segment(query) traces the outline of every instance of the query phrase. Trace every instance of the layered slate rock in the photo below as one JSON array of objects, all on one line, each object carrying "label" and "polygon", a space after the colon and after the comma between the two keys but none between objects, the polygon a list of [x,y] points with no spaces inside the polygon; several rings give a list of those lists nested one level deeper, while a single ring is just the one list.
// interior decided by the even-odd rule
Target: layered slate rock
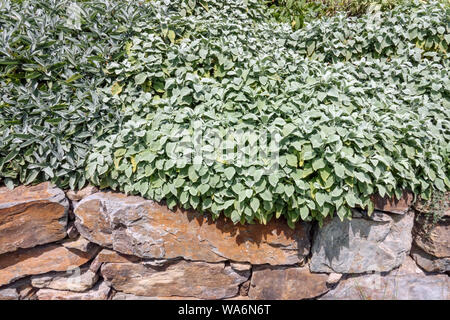
[{"label": "layered slate rock", "polygon": [[251,280],[251,283],[248,295],[250,299],[277,300],[293,300],[313,298],[325,293],[329,290],[327,284],[328,274],[323,274],[311,273],[308,267],[293,267],[259,266],[254,268]]},{"label": "layered slate rock", "polygon": [[432,275],[428,276],[415,274],[397,275],[391,274],[384,276],[377,274],[368,274],[359,276],[351,276],[344,280],[341,280],[335,289],[328,292],[320,299],[327,300],[446,300],[450,299],[450,283],[448,275]]},{"label": "layered slate rock", "polygon": [[109,286],[103,281],[98,283],[93,289],[86,292],[78,292],[66,291],[50,289],[40,289],[36,294],[38,300],[107,300],[109,296],[111,290]]},{"label": "layered slate rock", "polygon": [[311,272],[362,273],[372,271],[382,272],[391,270],[401,265],[405,257],[410,251],[412,239],[411,232],[415,216],[412,212],[402,215],[390,215],[375,211],[372,217],[354,217],[351,221],[347,220],[342,221],[337,217],[327,220],[322,228],[317,229],[313,240],[311,266]]},{"label": "layered slate rock", "polygon": [[5,187],[0,188],[0,254],[14,251],[20,248],[29,248],[63,239],[66,235],[66,228],[68,216],[69,203],[65,196],[63,191],[46,182],[35,186],[20,186],[11,191]]},{"label": "layered slate rock", "polygon": [[434,256],[429,254],[420,248],[413,245],[411,252],[412,257],[419,266],[423,269],[428,272],[433,272],[444,273],[450,271],[450,257],[438,258]]},{"label": "layered slate rock", "polygon": [[[450,271],[450,192],[447,192],[442,199],[438,210],[435,203],[434,207],[428,202],[419,201],[415,203],[415,208],[418,212],[413,231],[413,247],[411,255],[420,267],[429,272],[446,272]],[[435,216],[440,216],[439,221],[433,221]]]},{"label": "layered slate rock", "polygon": [[70,250],[59,244],[49,244],[29,249],[15,251],[15,252],[0,255],[0,286],[10,283],[25,276],[42,274],[54,271],[68,271],[84,264],[94,257],[98,250],[98,247],[92,247],[90,251],[86,252],[82,252],[78,250]]},{"label": "layered slate rock", "polygon": [[284,221],[274,220],[266,225],[256,224],[243,226],[234,224],[223,217],[214,222],[210,216],[188,211],[178,210],[174,212],[152,201],[137,197],[127,197],[123,194],[113,193],[97,193],[83,199],[75,208],[76,226],[82,236],[93,242],[125,254],[146,258],[170,259],[180,257],[190,260],[198,260],[210,262],[218,262],[228,260],[258,264],[287,265],[301,262],[308,255],[310,246],[309,237],[310,225],[305,223],[298,224],[295,230],[291,230]]},{"label": "layered slate rock", "polygon": [[140,296],[161,297],[177,296],[180,297],[192,297],[204,299],[220,299],[232,297],[238,294],[240,284],[248,280],[250,273],[249,271],[240,272],[236,271],[222,263],[190,262],[182,260],[159,267],[156,267],[145,262],[135,263],[106,263],[101,268],[101,273],[103,277],[115,290],[126,293]]},{"label": "layered slate rock", "polygon": [[412,274],[421,275],[425,275],[425,274],[418,266],[415,262],[410,256],[406,256],[404,261],[400,267],[398,269],[391,271],[392,274],[399,275],[407,275]]},{"label": "layered slate rock", "polygon": [[32,286],[36,288],[44,288],[67,291],[82,292],[86,291],[92,288],[95,284],[99,278],[98,274],[85,267],[80,269],[78,268],[71,270],[71,272],[54,272],[42,275],[39,275],[32,277],[31,282]]},{"label": "layered slate rock", "polygon": [[138,296],[130,294],[123,293],[121,292],[117,292],[112,298],[111,300],[201,300],[199,299],[187,297],[178,297],[174,296],[168,297],[152,297]]},{"label": "layered slate rock", "polygon": [[16,288],[7,288],[3,289],[0,289],[0,301],[5,300],[19,300],[20,297],[18,292]]},{"label": "layered slate rock", "polygon": [[14,282],[8,285],[1,286],[0,291],[0,300],[19,300],[30,299],[33,294],[36,290],[31,286],[30,280],[25,278]]},{"label": "layered slate rock", "polygon": [[383,197],[377,194],[372,196],[371,199],[374,204],[374,208],[377,210],[386,212],[391,213],[400,214],[404,214],[408,212],[412,204],[414,199],[414,195],[412,193],[405,190],[402,194],[400,200],[395,197],[389,197],[386,195]]},{"label": "layered slate rock", "polygon": [[414,244],[420,248],[427,253],[435,257],[440,258],[450,258],[450,219],[446,218],[435,225],[427,226],[427,221],[426,217],[422,215],[418,215],[413,231],[414,237]]}]

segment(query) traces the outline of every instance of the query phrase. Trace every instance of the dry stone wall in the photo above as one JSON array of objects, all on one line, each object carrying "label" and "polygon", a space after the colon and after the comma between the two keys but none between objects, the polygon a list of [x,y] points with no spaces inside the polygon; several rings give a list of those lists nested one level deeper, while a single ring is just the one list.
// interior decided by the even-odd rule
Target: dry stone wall
[{"label": "dry stone wall", "polygon": [[65,192],[46,182],[32,187],[22,186],[12,190],[0,187],[0,299],[78,300],[185,299],[450,299],[450,257],[449,232],[450,212],[446,210],[443,219],[430,226],[425,217],[428,209],[414,202],[412,195],[406,191],[400,200],[374,197],[376,211],[369,217],[362,211],[354,210],[352,220],[342,222],[337,218],[327,220],[322,228],[308,223],[299,223],[293,231],[283,220],[274,220],[265,225],[235,225],[224,217],[214,222],[210,216],[178,209],[173,212],[163,205],[142,198],[111,192],[100,192],[96,187],[88,187],[77,192]]}]

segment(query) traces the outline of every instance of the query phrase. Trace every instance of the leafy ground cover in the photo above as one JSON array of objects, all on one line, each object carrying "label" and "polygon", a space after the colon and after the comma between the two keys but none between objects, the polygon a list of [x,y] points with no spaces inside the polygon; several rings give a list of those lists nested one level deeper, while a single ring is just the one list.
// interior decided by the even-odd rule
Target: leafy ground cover
[{"label": "leafy ground cover", "polygon": [[292,33],[291,25],[273,22],[264,5],[257,1],[120,1],[108,0],[80,2],[35,0],[19,2],[3,1],[0,8],[0,177],[7,186],[50,180],[62,187],[82,188],[87,182],[168,203],[211,213],[215,217],[223,213],[236,222],[263,222],[284,216],[291,227],[301,219],[322,221],[324,217],[336,214],[342,219],[350,216],[350,208],[358,206],[373,211],[370,194],[399,195],[404,188],[428,200],[434,190],[450,190],[450,151],[449,48],[450,39],[449,8],[438,2],[415,2],[397,6],[393,9],[350,18],[343,14],[312,22]]},{"label": "leafy ground cover", "polygon": [[[411,0],[261,0],[268,8],[270,15],[272,15],[275,21],[287,23],[291,24],[292,28],[296,30],[304,27],[306,23],[325,17],[333,16],[340,12],[344,13],[348,16],[360,16],[366,13],[370,13],[378,11],[386,11],[391,10],[396,6],[408,4]],[[450,4],[449,0],[439,0],[443,5],[448,7]],[[426,0],[421,0],[426,4]]]}]

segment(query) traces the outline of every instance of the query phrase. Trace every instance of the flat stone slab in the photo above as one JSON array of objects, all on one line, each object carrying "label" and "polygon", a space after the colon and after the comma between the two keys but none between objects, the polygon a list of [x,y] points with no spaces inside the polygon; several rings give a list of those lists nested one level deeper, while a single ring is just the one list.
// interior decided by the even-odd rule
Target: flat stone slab
[{"label": "flat stone slab", "polygon": [[370,274],[368,275],[354,276],[344,280],[341,280],[337,287],[324,295],[320,300],[450,300],[450,283],[448,275],[433,275],[429,276],[413,274],[405,275],[392,275],[382,276],[379,274]]},{"label": "flat stone slab", "polygon": [[409,252],[412,240],[411,231],[415,217],[412,212],[402,215],[390,215],[375,211],[373,218],[354,218],[350,221],[346,220],[342,221],[336,217],[325,222],[323,227],[317,230],[313,238],[312,256],[310,266],[312,272],[361,273],[372,271],[382,272],[391,270],[401,265],[405,257]]},{"label": "flat stone slab", "polygon": [[170,259],[180,257],[189,260],[216,262],[231,260],[237,262],[248,262],[254,264],[289,265],[302,262],[309,253],[310,246],[309,235],[310,225],[305,223],[299,223],[295,230],[290,229],[284,221],[273,220],[266,225],[259,224],[249,225],[235,225],[229,220],[221,218],[214,222],[210,216],[188,211],[178,210],[174,212],[155,202],[138,197],[130,197],[117,193],[107,193],[99,192],[83,199],[75,208],[76,226],[82,236],[91,241],[124,254],[147,258]]},{"label": "flat stone slab", "polygon": [[106,263],[101,268],[102,277],[116,290],[125,293],[139,296],[158,297],[167,297],[171,296],[186,297],[205,299],[221,299],[236,296],[239,291],[239,285],[248,280],[251,271],[238,272],[222,263],[190,262],[183,260],[177,262],[169,264],[165,266],[157,267],[149,265],[144,262],[136,263]]},{"label": "flat stone slab", "polygon": [[410,254],[417,264],[423,269],[428,272],[434,272],[441,273],[450,272],[450,257],[438,258],[434,256],[429,254],[418,247],[413,245],[412,249]]},{"label": "flat stone slab", "polygon": [[66,291],[50,289],[41,289],[37,291],[36,295],[38,300],[107,300],[109,296],[111,290],[109,286],[103,281],[98,283],[97,283],[93,289],[86,292],[78,292]]},{"label": "flat stone slab", "polygon": [[377,194],[372,196],[371,199],[373,201],[375,210],[378,210],[390,213],[399,214],[404,214],[408,212],[412,204],[413,204],[414,196],[412,193],[405,190],[402,194],[401,198],[397,199],[395,196],[391,197],[386,196],[382,197]]},{"label": "flat stone slab", "polygon": [[98,251],[98,247],[94,247],[88,252],[83,252],[76,250],[70,250],[59,244],[50,244],[28,249],[24,249],[14,252],[0,255],[0,286],[10,283],[26,276],[42,274],[54,271],[68,271],[84,264],[94,257]]},{"label": "flat stone slab", "polygon": [[419,247],[424,251],[433,256],[437,258],[450,258],[450,219],[448,218],[442,220],[438,222],[434,225],[432,224],[427,227],[427,219],[423,215],[419,215],[413,228],[414,244]]},{"label": "flat stone slab", "polygon": [[99,278],[97,273],[93,272],[86,267],[82,268],[78,268],[74,269],[69,272],[53,272],[42,275],[33,276],[31,279],[31,283],[33,287],[38,288],[45,288],[66,291],[80,292],[84,292],[92,288],[95,284]]},{"label": "flat stone slab", "polygon": [[330,289],[327,286],[328,274],[311,273],[308,267],[275,267],[259,266],[254,268],[252,275],[249,293],[248,294],[249,298],[253,300],[295,300],[313,298],[325,293]]},{"label": "flat stone slab", "polygon": [[14,251],[21,248],[30,248],[35,246],[57,241],[65,238],[67,221],[68,217],[69,203],[61,189],[53,187],[50,183],[46,182],[35,186],[21,186],[11,190],[7,189],[6,187],[0,188],[0,254]]}]

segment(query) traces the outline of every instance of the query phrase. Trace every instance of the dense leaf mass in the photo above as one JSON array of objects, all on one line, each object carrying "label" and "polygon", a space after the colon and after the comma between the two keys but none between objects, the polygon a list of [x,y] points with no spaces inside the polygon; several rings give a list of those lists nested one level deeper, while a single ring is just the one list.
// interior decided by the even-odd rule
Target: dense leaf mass
[{"label": "dense leaf mass", "polygon": [[336,214],[342,219],[351,215],[350,208],[358,206],[372,212],[371,194],[398,195],[406,188],[427,199],[435,189],[443,191],[450,189],[450,82],[449,77],[450,9],[437,2],[402,5],[389,12],[378,12],[356,18],[341,15],[316,21],[295,32],[288,25],[271,22],[260,3],[254,0],[172,1],[121,1],[105,0],[89,2],[34,0],[17,4],[6,0],[0,6],[0,177],[7,186],[50,180],[62,187],[80,188],[87,182],[168,203],[211,213],[215,217],[222,213],[236,222],[266,222],[274,217],[284,216],[291,227],[300,219],[322,221],[324,217]]}]

